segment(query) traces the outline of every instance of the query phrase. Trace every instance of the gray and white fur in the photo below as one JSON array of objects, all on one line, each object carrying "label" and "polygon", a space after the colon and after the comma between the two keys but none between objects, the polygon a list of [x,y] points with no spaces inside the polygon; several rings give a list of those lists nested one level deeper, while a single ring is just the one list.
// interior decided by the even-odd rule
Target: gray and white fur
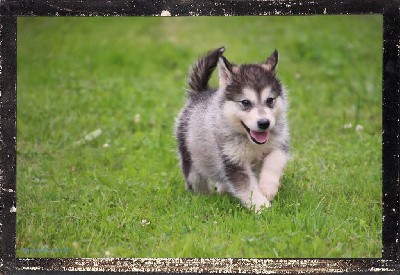
[{"label": "gray and white fur", "polygon": [[[196,62],[191,68],[189,73],[186,105],[177,117],[175,132],[177,140],[181,166],[186,183],[187,189],[197,193],[210,193],[215,189],[219,192],[227,192],[240,200],[243,205],[258,212],[264,207],[269,207],[272,199],[276,196],[280,183],[280,179],[289,157],[289,133],[287,119],[287,92],[276,76],[276,68],[278,61],[278,51],[274,52],[265,62],[258,64],[233,65],[223,55],[226,48],[222,47],[210,52]],[[213,71],[217,66],[219,71],[219,86],[216,90],[209,88],[208,83]]]}]

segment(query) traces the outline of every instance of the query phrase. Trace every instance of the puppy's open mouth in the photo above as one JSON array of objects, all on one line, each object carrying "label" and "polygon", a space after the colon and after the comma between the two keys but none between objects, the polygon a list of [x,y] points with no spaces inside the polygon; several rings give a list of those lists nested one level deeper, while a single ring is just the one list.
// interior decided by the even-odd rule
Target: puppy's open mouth
[{"label": "puppy's open mouth", "polygon": [[251,139],[251,140],[257,144],[263,144],[267,142],[269,138],[269,131],[261,131],[263,132],[254,131],[250,129],[242,122],[241,122],[244,127],[249,135]]}]

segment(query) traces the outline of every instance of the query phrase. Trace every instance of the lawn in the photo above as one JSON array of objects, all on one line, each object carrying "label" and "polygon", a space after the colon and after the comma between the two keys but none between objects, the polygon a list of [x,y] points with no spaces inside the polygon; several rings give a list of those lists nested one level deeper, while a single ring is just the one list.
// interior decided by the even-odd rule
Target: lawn
[{"label": "lawn", "polygon": [[[382,221],[381,199],[382,67],[382,17],[375,15],[361,16],[141,18],[18,18],[17,153],[17,257],[244,257],[248,258],[305,257],[381,257]],[[289,91],[290,102],[289,119],[291,131],[291,159],[282,180],[282,187],[271,207],[258,216],[242,207],[237,200],[226,195],[193,195],[185,189],[184,180],[178,164],[173,128],[175,117],[184,103],[184,87],[188,68],[200,54],[223,45],[227,47],[225,57],[236,63],[262,62],[277,48],[280,53],[278,75]]]}]

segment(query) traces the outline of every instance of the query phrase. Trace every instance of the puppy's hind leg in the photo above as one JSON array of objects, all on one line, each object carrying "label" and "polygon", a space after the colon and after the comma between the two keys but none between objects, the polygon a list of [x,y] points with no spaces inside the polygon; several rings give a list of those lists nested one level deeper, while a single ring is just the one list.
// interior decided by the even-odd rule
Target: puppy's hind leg
[{"label": "puppy's hind leg", "polygon": [[204,194],[210,193],[208,182],[202,177],[200,173],[198,173],[193,165],[192,161],[189,154],[182,154],[181,152],[181,165],[183,172],[186,184],[186,188],[192,192],[197,193],[206,193]]},{"label": "puppy's hind leg", "polygon": [[222,181],[218,181],[214,184],[216,185],[215,187],[215,191],[218,193],[225,193],[229,191],[229,187]]},{"label": "puppy's hind leg", "polygon": [[188,189],[195,193],[204,194],[208,194],[211,192],[208,181],[197,172],[193,169],[189,174],[188,178],[186,178],[186,182],[187,186]]},{"label": "puppy's hind leg", "polygon": [[188,126],[188,121],[184,119],[183,115],[188,111],[185,110],[182,114],[182,116],[178,124],[176,134],[178,142],[178,147],[180,158],[180,163],[184,176],[186,183],[186,188],[192,192],[201,193],[209,193],[209,188],[207,182],[203,178],[196,170],[193,164],[192,158],[187,146],[187,141],[186,134]]},{"label": "puppy's hind leg", "polygon": [[181,165],[183,172],[186,184],[186,188],[192,192],[197,193],[206,193],[204,194],[210,193],[210,191],[208,183],[201,175],[201,174],[197,172],[188,153],[182,153],[181,151]]}]

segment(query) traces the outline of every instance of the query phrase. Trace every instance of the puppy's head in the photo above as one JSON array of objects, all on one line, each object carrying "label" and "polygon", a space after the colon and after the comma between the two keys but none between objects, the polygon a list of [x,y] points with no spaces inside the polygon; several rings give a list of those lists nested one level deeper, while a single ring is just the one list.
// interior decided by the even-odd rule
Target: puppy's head
[{"label": "puppy's head", "polygon": [[276,76],[276,68],[278,61],[278,53],[276,50],[266,61],[260,64],[242,65],[236,65],[232,64],[223,56],[220,58],[218,66],[219,70],[219,89],[223,89],[225,97],[222,106],[223,112],[225,117],[235,130],[237,132],[247,135],[252,142],[258,144],[264,144],[269,140],[270,132],[276,125],[276,119],[283,108],[282,87],[280,82]]}]

